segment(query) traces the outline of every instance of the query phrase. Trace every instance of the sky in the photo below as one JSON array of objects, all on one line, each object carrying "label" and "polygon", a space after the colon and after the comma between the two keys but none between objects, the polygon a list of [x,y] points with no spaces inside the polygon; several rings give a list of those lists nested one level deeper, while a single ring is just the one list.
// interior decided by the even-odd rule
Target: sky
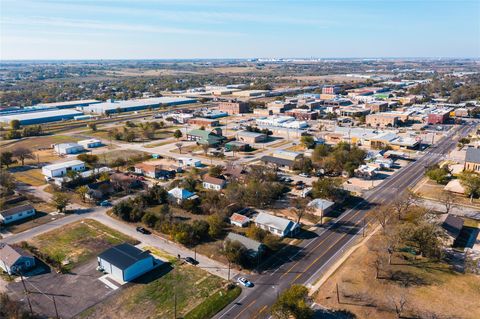
[{"label": "sky", "polygon": [[221,58],[264,58],[295,57],[301,58],[398,57],[480,57],[480,0],[359,0],[353,1],[335,0],[295,0],[289,1],[271,0],[42,0],[0,0],[0,60],[47,59],[158,59]]}]

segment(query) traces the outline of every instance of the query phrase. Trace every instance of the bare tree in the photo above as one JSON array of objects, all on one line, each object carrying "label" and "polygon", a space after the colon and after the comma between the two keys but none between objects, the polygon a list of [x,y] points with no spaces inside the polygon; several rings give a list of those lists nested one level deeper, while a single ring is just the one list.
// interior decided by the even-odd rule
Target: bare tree
[{"label": "bare tree", "polygon": [[178,149],[181,155],[182,151],[183,143],[179,142],[180,143],[176,143],[175,145]]},{"label": "bare tree", "polygon": [[447,191],[445,192],[443,192],[443,193],[440,198],[439,198],[445,209],[445,213],[448,214],[449,214],[455,203],[455,199],[453,194],[451,192]]},{"label": "bare tree", "polygon": [[386,234],[386,230],[388,222],[390,215],[389,211],[389,207],[385,206],[380,206],[371,210],[368,214],[371,217],[379,223],[382,227],[383,234]]},{"label": "bare tree", "polygon": [[398,296],[392,296],[389,298],[395,312],[397,316],[397,318],[401,318],[401,315],[405,308],[407,304],[407,300],[406,296],[404,292],[403,292]]},{"label": "bare tree", "polygon": [[23,167],[25,159],[34,159],[35,157],[30,149],[23,147],[19,147],[15,149],[14,149],[12,153],[13,153],[13,157],[14,157],[21,161]]},{"label": "bare tree", "polygon": [[293,209],[292,209],[295,214],[297,218],[297,223],[300,223],[301,219],[304,215],[310,209],[307,205],[309,201],[305,198],[297,197],[295,197],[291,199],[290,204],[291,205]]},{"label": "bare tree", "polygon": [[409,209],[411,207],[416,204],[417,200],[418,202],[418,197],[411,189],[407,189],[406,191],[402,193],[393,200],[392,205],[396,213],[399,220],[403,219],[404,216]]}]

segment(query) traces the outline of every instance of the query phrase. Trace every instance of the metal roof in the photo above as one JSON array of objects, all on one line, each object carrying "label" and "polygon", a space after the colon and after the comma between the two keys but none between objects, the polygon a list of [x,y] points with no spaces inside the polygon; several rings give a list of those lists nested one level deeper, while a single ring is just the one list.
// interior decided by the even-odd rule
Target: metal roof
[{"label": "metal roof", "polygon": [[66,109],[59,110],[39,111],[34,112],[22,113],[0,116],[0,122],[8,123],[13,120],[17,120],[21,121],[37,119],[65,116],[72,117],[72,116],[83,115],[83,113],[76,110]]},{"label": "metal roof", "polygon": [[42,169],[50,170],[54,170],[73,166],[80,165],[84,164],[84,162],[79,160],[73,160],[71,161],[63,162],[44,166]]},{"label": "metal roof", "polygon": [[17,206],[1,211],[0,213],[3,217],[12,216],[22,212],[28,211],[34,209],[34,207],[30,204],[26,204]]},{"label": "metal roof", "polygon": [[465,161],[467,162],[476,163],[480,163],[480,149],[473,148],[469,148],[466,150],[466,154]]},{"label": "metal roof", "polygon": [[139,261],[147,258],[151,258],[149,251],[143,251],[128,243],[124,243],[113,247],[101,253],[98,257],[108,262],[121,270],[125,270]]},{"label": "metal roof", "polygon": [[237,241],[239,242],[249,250],[251,250],[257,252],[262,245],[263,244],[259,242],[244,236],[234,233],[230,232],[227,236],[227,239],[231,241]]},{"label": "metal roof", "polygon": [[260,212],[254,220],[255,222],[256,223],[269,226],[275,228],[284,232],[288,232],[289,231],[295,227],[296,223],[293,222],[287,219],[268,214],[266,213]]}]

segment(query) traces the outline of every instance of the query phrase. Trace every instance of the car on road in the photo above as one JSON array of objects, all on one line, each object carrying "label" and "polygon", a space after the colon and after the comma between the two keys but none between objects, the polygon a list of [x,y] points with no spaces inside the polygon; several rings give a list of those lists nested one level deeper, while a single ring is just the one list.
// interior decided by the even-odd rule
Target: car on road
[{"label": "car on road", "polygon": [[191,257],[187,257],[185,258],[185,262],[186,262],[194,266],[199,264],[199,262],[195,259]]},{"label": "car on road", "polygon": [[299,176],[301,177],[308,178],[312,177],[308,174],[304,173],[300,173]]},{"label": "car on road", "polygon": [[107,207],[112,206],[111,202],[107,200],[105,200],[99,203],[99,205],[103,207]]},{"label": "car on road", "polygon": [[136,231],[146,235],[148,235],[152,233],[147,229],[143,227],[139,227],[141,226],[137,227],[136,226]]},{"label": "car on road", "polygon": [[246,287],[253,287],[254,285],[253,283],[249,281],[245,278],[243,277],[241,277],[236,280],[241,284]]}]

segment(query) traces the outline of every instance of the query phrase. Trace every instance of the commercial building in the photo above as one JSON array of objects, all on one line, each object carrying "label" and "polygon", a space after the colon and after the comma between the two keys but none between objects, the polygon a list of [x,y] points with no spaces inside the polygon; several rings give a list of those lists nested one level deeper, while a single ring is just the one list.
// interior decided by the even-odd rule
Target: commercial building
[{"label": "commercial building", "polygon": [[73,171],[80,172],[85,170],[85,163],[79,160],[73,160],[71,161],[55,164],[53,164],[42,167],[42,174],[47,177],[50,178],[57,177],[61,177],[66,175],[68,171]]},{"label": "commercial building", "polygon": [[428,114],[427,123],[430,124],[443,124],[447,122],[449,120],[452,109],[434,109]]},{"label": "commercial building", "polygon": [[268,138],[266,134],[254,132],[244,131],[240,131],[236,133],[236,138],[237,140],[245,143],[250,144],[265,142]]},{"label": "commercial building", "polygon": [[292,116],[298,120],[305,120],[303,121],[312,120],[317,120],[318,118],[319,113],[316,111],[311,111],[307,109],[302,109],[296,108],[298,109],[293,109],[286,112],[285,111],[285,115]]},{"label": "commercial building", "polygon": [[86,139],[88,140],[83,140],[76,142],[80,145],[85,148],[94,148],[102,146],[103,144],[100,140],[96,139]]},{"label": "commercial building", "polygon": [[201,126],[208,127],[213,127],[220,126],[220,122],[219,121],[215,119],[210,119],[206,118],[194,117],[196,118],[192,118],[188,119],[187,123],[191,125]]},{"label": "commercial building", "polygon": [[380,113],[376,114],[370,114],[366,116],[366,121],[365,119],[366,124],[372,127],[394,127],[398,125],[399,120],[398,116],[390,113]]},{"label": "commercial building", "polygon": [[0,243],[0,269],[3,269],[7,274],[12,275],[16,275],[24,273],[24,271],[31,269],[35,267],[35,257],[20,248],[15,246],[11,246],[5,243]]},{"label": "commercial building", "polygon": [[225,150],[228,151],[244,151],[248,149],[249,145],[249,144],[241,142],[234,140],[235,141],[231,141],[225,144]]},{"label": "commercial building", "polygon": [[304,121],[297,121],[294,117],[290,116],[270,116],[272,117],[260,118],[256,119],[256,124],[260,126],[269,127],[279,127],[299,129],[307,128],[308,127],[308,123]]},{"label": "commercial building", "polygon": [[243,102],[239,101],[223,101],[218,104],[219,110],[225,112],[226,112],[231,115],[233,114],[237,114],[248,113],[249,111],[249,107],[248,103]]},{"label": "commercial building", "polygon": [[245,90],[243,91],[233,92],[232,95],[242,97],[252,97],[263,96],[261,95],[267,96],[270,91],[266,90]]},{"label": "commercial building", "polygon": [[161,106],[173,106],[187,104],[196,102],[196,100],[188,98],[174,97],[159,97],[155,98],[138,99],[122,101],[118,101],[110,100],[106,102],[91,105],[84,107],[77,107],[77,109],[81,109],[84,113],[92,113],[109,115],[110,114],[124,112],[130,112],[135,111],[144,110],[152,108],[157,108]]},{"label": "commercial building", "polygon": [[0,116],[0,122],[9,123],[14,120],[18,120],[21,125],[27,125],[40,124],[57,121],[70,120],[77,116],[83,115],[82,113],[76,110],[66,109],[50,110],[35,111],[24,113],[19,113],[7,115]]},{"label": "commercial building", "polygon": [[307,206],[312,210],[308,211],[315,215],[320,216],[324,216],[333,210],[335,203],[326,199],[316,198],[308,203]]},{"label": "commercial building", "polygon": [[375,113],[388,111],[387,110],[389,106],[390,105],[386,102],[380,101],[375,101],[371,102],[368,102],[365,104],[365,108],[370,110],[370,113]]},{"label": "commercial building", "polygon": [[32,216],[35,215],[36,210],[35,209],[31,204],[26,204],[22,205],[16,206],[0,211],[0,224],[7,224],[27,218]]},{"label": "commercial building", "polygon": [[77,143],[61,143],[59,144],[55,144],[53,148],[56,153],[61,155],[72,154],[76,154],[84,151],[84,147],[81,145]]},{"label": "commercial building", "polygon": [[338,112],[341,116],[345,116],[356,117],[361,116],[369,114],[370,110],[368,109],[361,108],[357,107],[344,107],[346,108],[341,108],[337,110],[337,114]]},{"label": "commercial building", "polygon": [[101,103],[101,101],[90,99],[88,100],[82,100],[66,101],[62,102],[44,103],[37,104],[37,106],[52,108],[60,109],[71,108],[88,106],[88,105]]},{"label": "commercial building", "polygon": [[166,179],[173,178],[176,174],[174,170],[164,169],[162,165],[160,164],[151,163],[147,162],[142,162],[144,163],[138,163],[134,165],[134,167],[135,173],[144,175],[145,176],[152,178],[161,179]]},{"label": "commercial building", "polygon": [[274,102],[267,103],[266,108],[273,114],[278,114],[283,113],[287,111],[296,107],[296,103],[289,102],[285,101],[272,101]]},{"label": "commercial building", "polygon": [[338,94],[340,90],[340,88],[336,86],[330,85],[326,86],[325,85],[322,89],[322,94]]},{"label": "commercial building", "polygon": [[150,271],[157,265],[149,251],[143,251],[128,243],[124,243],[113,247],[100,254],[97,258],[99,268],[108,273],[121,282],[129,282]]}]

